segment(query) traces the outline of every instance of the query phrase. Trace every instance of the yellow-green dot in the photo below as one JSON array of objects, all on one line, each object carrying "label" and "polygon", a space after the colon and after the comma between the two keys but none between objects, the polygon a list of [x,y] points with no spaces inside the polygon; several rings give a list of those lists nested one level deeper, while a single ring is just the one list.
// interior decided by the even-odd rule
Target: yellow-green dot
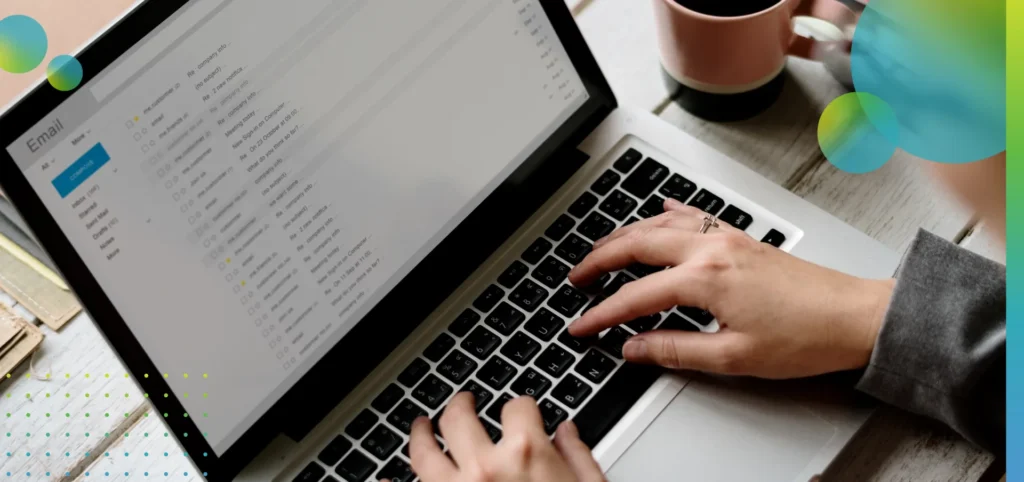
[{"label": "yellow-green dot", "polygon": [[85,413],[85,417],[87,418],[91,416],[90,415],[89,413]]},{"label": "yellow-green dot", "polygon": [[6,414],[7,418],[9,418],[12,416],[10,415],[12,414],[8,413]]},{"label": "yellow-green dot", "polygon": [[149,376],[148,372],[147,374],[146,372],[144,375],[144,378],[148,378]]},{"label": "yellow-green dot", "polygon": [[91,396],[89,395],[91,394],[87,393],[85,395],[86,398],[88,398]]},{"label": "yellow-green dot", "polygon": [[129,398],[129,394],[127,393],[125,393],[124,396],[125,398]]},{"label": "yellow-green dot", "polygon": [[189,378],[189,375],[186,373],[184,373],[183,376],[185,379]]},{"label": "yellow-green dot", "polygon": [[49,374],[48,372],[45,376],[46,379],[49,379],[51,376],[50,372]]},{"label": "yellow-green dot", "polygon": [[66,393],[66,398],[70,398],[70,393]]},{"label": "yellow-green dot", "polygon": [[50,413],[46,413],[45,415],[46,417],[50,417]]},{"label": "yellow-green dot", "polygon": [[188,418],[189,417],[188,413],[185,413],[184,416],[184,418]]},{"label": "yellow-green dot", "polygon": [[70,378],[70,374],[68,373],[66,373],[65,376],[65,378]]},{"label": "yellow-green dot", "polygon": [[90,378],[90,374],[88,373],[86,373],[85,376],[85,378]]},{"label": "yellow-green dot", "polygon": [[203,398],[207,398],[208,396],[208,394],[207,393],[203,393]]},{"label": "yellow-green dot", "polygon": [[105,396],[105,398],[109,398],[110,394],[108,393],[106,393]]},{"label": "yellow-green dot", "polygon": [[187,392],[184,393],[184,398],[188,398],[188,396],[189,396]]},{"label": "yellow-green dot", "polygon": [[109,418],[109,413],[105,413],[105,417]]},{"label": "yellow-green dot", "polygon": [[31,414],[30,416],[30,413],[26,413],[26,418],[30,418]]},{"label": "yellow-green dot", "polygon": [[144,393],[144,398],[149,398],[149,397],[148,393]]},{"label": "yellow-green dot", "polygon": [[208,374],[204,373],[203,376],[204,380],[206,378],[208,378]]},{"label": "yellow-green dot", "polygon": [[126,379],[129,378],[129,374],[127,373],[125,373],[124,375],[124,379],[125,377]]},{"label": "yellow-green dot", "polygon": [[169,374],[165,373],[163,374],[165,379],[169,377]]},{"label": "yellow-green dot", "polygon": [[203,415],[203,417],[208,417],[208,414],[204,412]]},{"label": "yellow-green dot", "polygon": [[67,413],[65,414],[68,419],[70,417],[70,413]]},{"label": "yellow-green dot", "polygon": [[125,413],[124,415],[126,419],[127,418],[129,417],[129,413]]},{"label": "yellow-green dot", "polygon": [[164,398],[168,398],[168,394],[166,393],[164,393]]},{"label": "yellow-green dot", "polygon": [[32,396],[28,393],[26,393],[25,398],[28,399]]},{"label": "yellow-green dot", "polygon": [[109,376],[110,378],[109,373],[107,373],[103,376],[105,376],[105,378],[109,378]]},{"label": "yellow-green dot", "polygon": [[50,393],[46,393],[45,396],[46,398],[50,398]]},{"label": "yellow-green dot", "polygon": [[149,417],[149,413],[148,412],[144,414],[144,417],[148,418]]}]

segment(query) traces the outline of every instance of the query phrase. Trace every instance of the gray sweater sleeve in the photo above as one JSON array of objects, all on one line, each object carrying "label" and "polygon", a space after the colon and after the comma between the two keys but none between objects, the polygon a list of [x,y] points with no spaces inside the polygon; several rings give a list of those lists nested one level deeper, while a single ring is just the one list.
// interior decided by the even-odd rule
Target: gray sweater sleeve
[{"label": "gray sweater sleeve", "polygon": [[858,385],[858,389],[887,403],[943,422],[971,441],[1001,456],[1005,449],[1006,275],[1004,266],[963,249],[921,230],[904,258],[898,274],[894,292],[868,366]]}]

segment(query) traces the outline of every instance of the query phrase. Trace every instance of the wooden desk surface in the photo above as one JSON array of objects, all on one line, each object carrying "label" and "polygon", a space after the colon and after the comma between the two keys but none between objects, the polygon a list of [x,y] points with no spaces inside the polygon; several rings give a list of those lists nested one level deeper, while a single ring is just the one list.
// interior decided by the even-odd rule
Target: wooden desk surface
[{"label": "wooden desk surface", "polygon": [[[822,155],[816,141],[817,118],[829,101],[846,91],[819,65],[798,59],[789,60],[787,85],[781,99],[769,111],[750,121],[718,125],[694,118],[672,103],[660,79],[650,0],[566,0],[620,101],[647,109],[896,250],[904,251],[919,226],[1002,262],[1006,253],[991,242],[972,214],[957,206],[922,173],[922,162],[902,152],[881,170],[865,175],[850,175],[833,168]],[[167,471],[176,480],[199,480],[172,437],[131,380],[124,377],[126,371],[88,318],[83,315],[57,334],[49,332],[35,365],[37,375],[50,373],[50,380],[26,378],[27,367],[22,367],[0,387],[0,441],[0,474],[32,472],[34,476],[50,471],[49,480],[67,481],[109,473],[103,480],[137,480],[140,470],[157,476]],[[879,411],[833,465],[825,481],[977,481],[994,459],[933,422],[889,408]],[[51,56],[73,50],[135,0],[105,0],[101,2],[70,2],[59,0],[9,0],[0,5],[0,18],[13,13],[29,14],[41,21],[51,34]],[[0,72],[0,106],[41,76],[41,70],[20,77]]]}]

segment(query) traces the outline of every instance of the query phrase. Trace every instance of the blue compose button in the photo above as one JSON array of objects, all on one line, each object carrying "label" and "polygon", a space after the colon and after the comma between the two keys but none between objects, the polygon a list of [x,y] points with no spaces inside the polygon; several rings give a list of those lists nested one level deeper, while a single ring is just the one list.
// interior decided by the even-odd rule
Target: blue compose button
[{"label": "blue compose button", "polygon": [[52,184],[63,199],[78,187],[110,160],[110,157],[101,144],[97,143],[53,180]]}]

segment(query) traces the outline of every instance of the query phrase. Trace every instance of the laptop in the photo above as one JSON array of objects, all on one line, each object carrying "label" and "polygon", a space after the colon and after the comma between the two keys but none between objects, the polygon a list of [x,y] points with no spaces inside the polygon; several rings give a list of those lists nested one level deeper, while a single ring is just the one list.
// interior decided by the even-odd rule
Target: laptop
[{"label": "laptop", "polygon": [[652,329],[717,330],[713,315],[686,306],[632,322],[591,340],[568,337],[565,326],[618,287],[661,268],[637,265],[607,277],[601,290],[576,288],[565,281],[568,270],[587,254],[595,240],[630,222],[658,214],[666,197],[702,208],[778,249],[857,276],[891,277],[899,260],[894,252],[645,111],[619,105],[564,4],[557,0],[305,0],[167,0],[142,2],[77,54],[86,74],[78,89],[62,93],[42,82],[0,117],[0,183],[112,346],[200,472],[209,481],[313,481],[414,480],[406,455],[410,422],[420,414],[436,419],[453,393],[473,391],[481,419],[495,441],[501,438],[500,407],[523,393],[537,399],[547,429],[572,418],[611,481],[652,479],[803,481],[825,469],[871,413],[871,406],[817,383],[769,383],[673,373],[622,362],[621,344],[629,335]]}]

